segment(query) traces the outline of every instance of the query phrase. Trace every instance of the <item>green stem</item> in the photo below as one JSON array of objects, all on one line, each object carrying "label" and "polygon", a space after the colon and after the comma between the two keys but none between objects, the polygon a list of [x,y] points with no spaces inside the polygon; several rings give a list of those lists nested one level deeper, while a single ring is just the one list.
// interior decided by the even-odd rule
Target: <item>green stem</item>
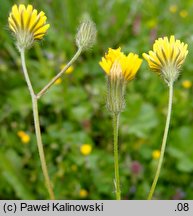
[{"label": "green stem", "polygon": [[37,95],[37,99],[38,99],[47,92],[47,91],[55,82],[59,77],[61,77],[64,72],[75,62],[80,55],[82,51],[82,50],[83,49],[79,48],[73,57],[68,63],[68,64],[64,66],[62,70],[46,85]]},{"label": "green stem", "polygon": [[114,162],[115,178],[115,187],[116,199],[119,200],[121,199],[120,182],[119,175],[119,163],[118,146],[118,135],[119,123],[119,119],[120,113],[114,113],[113,116],[113,122],[114,138]]},{"label": "green stem", "polygon": [[155,190],[160,173],[163,161],[165,150],[167,139],[169,128],[171,115],[172,109],[173,90],[173,83],[170,83],[169,86],[169,94],[168,109],[166,123],[163,138],[162,143],[160,156],[156,172],[151,188],[147,199],[150,200],[151,200]]},{"label": "green stem", "polygon": [[20,50],[21,59],[24,76],[28,86],[32,101],[33,115],[34,119],[35,129],[36,136],[38,149],[41,163],[43,174],[45,179],[45,183],[49,194],[50,195],[50,199],[54,200],[55,198],[51,182],[49,176],[47,167],[45,157],[42,140],[41,135],[40,127],[38,110],[37,97],[35,94],[30,80],[28,74],[25,61],[25,55],[24,50]]}]

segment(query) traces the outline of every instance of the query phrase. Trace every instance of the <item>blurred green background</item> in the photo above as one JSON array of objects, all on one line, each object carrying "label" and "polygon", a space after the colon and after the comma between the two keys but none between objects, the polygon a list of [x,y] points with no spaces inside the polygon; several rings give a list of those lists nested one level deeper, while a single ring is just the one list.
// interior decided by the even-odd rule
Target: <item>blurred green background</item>
[{"label": "blurred green background", "polygon": [[[83,14],[88,13],[96,24],[98,31],[97,43],[90,51],[83,53],[74,65],[70,73],[64,75],[39,102],[40,116],[43,139],[49,171],[57,199],[115,199],[113,180],[114,176],[112,122],[111,117],[105,106],[106,84],[105,75],[98,63],[109,47],[114,48],[121,46],[125,53],[134,52],[140,55],[152,48],[152,44],[157,37],[168,36],[172,34],[189,45],[189,53],[182,69],[180,78],[175,84],[173,110],[170,130],[164,162],[154,198],[159,199],[193,199],[193,90],[192,86],[193,78],[193,13],[193,0],[184,1],[140,0],[106,0],[81,0],[46,0],[22,1],[0,0],[0,7],[0,199],[49,199],[48,195],[44,185],[34,132],[31,102],[29,93],[21,71],[21,64],[18,52],[15,47],[13,38],[8,29],[7,18],[13,3],[31,3],[36,8],[45,12],[51,26],[44,40],[36,44],[27,53],[27,64],[31,80],[37,93],[59,71],[61,66],[67,63],[76,51],[75,40],[74,40],[78,25]],[[126,96],[127,105],[125,110],[121,115],[120,138],[120,167],[122,199],[146,199],[153,179],[158,160],[160,146],[164,128],[167,109],[168,89],[165,83],[155,74],[149,70],[147,63],[144,60],[142,66],[135,80],[129,83]]]}]

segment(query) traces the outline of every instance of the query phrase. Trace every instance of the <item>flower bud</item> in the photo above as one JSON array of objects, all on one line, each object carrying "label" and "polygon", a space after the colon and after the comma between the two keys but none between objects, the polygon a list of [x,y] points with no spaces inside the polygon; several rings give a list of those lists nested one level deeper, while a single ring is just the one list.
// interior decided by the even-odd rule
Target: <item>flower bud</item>
[{"label": "flower bud", "polygon": [[79,49],[86,50],[92,47],[94,44],[96,40],[96,38],[97,32],[95,23],[87,16],[87,17],[83,19],[82,23],[81,23],[76,36],[76,45],[77,45]]},{"label": "flower bud", "polygon": [[126,81],[124,78],[122,71],[121,66],[118,61],[115,61],[113,64],[109,74],[107,82],[108,86],[107,93],[107,109],[111,112],[115,113],[116,114],[122,112],[125,107],[125,100],[124,98],[126,86]]}]

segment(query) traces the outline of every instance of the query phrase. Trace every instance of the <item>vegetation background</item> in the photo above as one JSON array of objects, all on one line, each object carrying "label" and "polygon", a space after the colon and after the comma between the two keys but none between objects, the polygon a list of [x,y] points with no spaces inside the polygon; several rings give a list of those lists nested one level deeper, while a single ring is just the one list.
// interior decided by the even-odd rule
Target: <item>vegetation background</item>
[{"label": "vegetation background", "polygon": [[[7,23],[7,18],[13,4],[18,3],[32,4],[38,11],[43,10],[46,14],[51,27],[43,41],[34,45],[27,53],[27,63],[32,83],[37,93],[48,82],[73,55],[76,50],[74,38],[82,15],[88,13],[96,24],[98,31],[98,37],[96,45],[88,52],[84,53],[73,66],[72,70],[64,75],[49,91],[40,101],[41,126],[43,135],[43,139],[49,171],[57,199],[115,199],[113,180],[114,176],[112,130],[112,119],[105,106],[106,82],[105,75],[98,63],[109,47],[114,48],[121,46],[125,53],[134,52],[140,55],[150,50],[155,39],[162,36],[169,36],[173,34],[179,39],[189,44],[189,53],[183,67],[179,80],[175,82],[175,87],[172,118],[165,159],[155,194],[155,199],[193,199],[193,94],[192,88],[193,76],[193,0],[184,1],[140,0],[92,0],[79,0],[41,0],[27,1],[0,0],[0,6],[0,199],[44,199],[49,198],[44,185],[34,132],[31,103],[29,93],[21,71],[21,62]],[[165,121],[168,97],[168,89],[166,85],[157,75],[150,71],[145,60],[135,80],[129,83],[126,98],[127,102],[126,109],[121,115],[120,138],[120,167],[122,199],[146,199],[153,179],[158,159]]]}]

